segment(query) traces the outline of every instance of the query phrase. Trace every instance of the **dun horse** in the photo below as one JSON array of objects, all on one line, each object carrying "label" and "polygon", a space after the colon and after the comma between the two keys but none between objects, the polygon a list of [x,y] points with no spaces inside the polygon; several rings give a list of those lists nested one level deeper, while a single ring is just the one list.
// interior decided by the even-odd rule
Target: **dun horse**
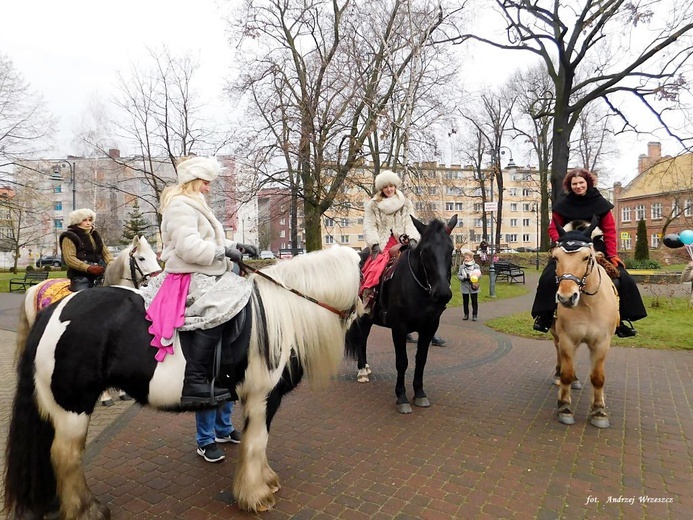
[{"label": "dun horse", "polygon": [[428,407],[430,403],[423,389],[423,376],[430,343],[438,327],[441,315],[452,296],[450,284],[453,245],[449,235],[458,222],[455,214],[447,224],[435,219],[427,226],[412,216],[414,223],[421,236],[420,242],[413,248],[406,249],[399,256],[391,278],[382,286],[372,312],[363,316],[351,326],[347,339],[347,353],[358,360],[359,381],[367,380],[370,370],[367,362],[366,347],[371,328],[374,324],[390,328],[394,345],[397,380],[395,389],[397,410],[401,413],[412,413],[405,387],[405,377],[408,366],[406,343],[407,332],[418,331],[418,338],[413,385],[415,406]]},{"label": "dun horse", "polygon": [[594,220],[587,230],[567,232],[557,224],[559,238],[551,253],[556,262],[556,275],[558,286],[556,296],[558,304],[557,317],[551,329],[557,353],[557,362],[560,367],[560,388],[558,392],[558,420],[564,424],[575,424],[574,415],[571,405],[571,385],[577,380],[574,368],[574,357],[577,348],[583,343],[589,348],[591,364],[590,378],[593,389],[592,403],[589,414],[590,423],[599,428],[610,427],[604,399],[604,365],[614,332],[619,323],[618,297],[614,285],[603,267],[598,264],[591,236],[597,224]]},{"label": "dun horse", "polygon": [[[109,509],[97,500],[88,487],[81,464],[90,417],[100,393],[107,387],[120,387],[141,404],[164,410],[184,410],[180,403],[186,361],[178,344],[162,363],[156,362],[143,299],[137,290],[121,287],[105,287],[73,293],[39,313],[18,367],[18,384],[8,436],[5,481],[5,510],[9,515],[39,517],[51,512],[56,502],[60,504],[60,517],[65,519],[100,520],[110,517]],[[363,309],[358,296],[359,281],[358,254],[349,247],[338,247],[288,259],[262,271],[266,277],[252,276],[253,291],[241,322],[232,321],[225,331],[234,330],[239,341],[233,343],[229,358],[223,356],[221,380],[242,400],[244,418],[244,433],[233,489],[241,509],[262,512],[272,506],[280,486],[278,476],[269,466],[266,451],[270,425],[283,396],[297,385],[304,374],[317,383],[335,374],[343,359],[345,330]]]}]

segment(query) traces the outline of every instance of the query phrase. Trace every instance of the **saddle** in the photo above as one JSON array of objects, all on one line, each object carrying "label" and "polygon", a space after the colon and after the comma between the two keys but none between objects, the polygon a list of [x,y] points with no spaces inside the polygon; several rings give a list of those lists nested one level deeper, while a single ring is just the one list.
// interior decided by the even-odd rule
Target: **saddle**
[{"label": "saddle", "polygon": [[217,385],[232,389],[232,400],[238,400],[235,389],[236,384],[243,379],[248,361],[248,350],[251,334],[252,314],[251,299],[243,309],[224,325],[221,339],[215,350],[214,361],[212,371],[212,375],[217,382]]}]

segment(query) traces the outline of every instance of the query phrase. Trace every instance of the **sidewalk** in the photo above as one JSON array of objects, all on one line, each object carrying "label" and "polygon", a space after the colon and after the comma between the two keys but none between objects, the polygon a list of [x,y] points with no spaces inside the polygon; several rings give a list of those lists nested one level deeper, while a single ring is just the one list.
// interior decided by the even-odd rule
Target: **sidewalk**
[{"label": "sidewalk", "polygon": [[[585,389],[573,393],[577,423],[568,428],[555,420],[556,389],[552,384],[555,356],[552,342],[504,336],[487,328],[483,320],[529,309],[533,295],[529,295],[481,304],[479,322],[462,321],[460,308],[445,311],[439,332],[449,342],[446,348],[430,348],[424,383],[432,406],[403,416],[395,411],[394,383],[396,375],[389,331],[375,327],[369,342],[369,363],[373,370],[371,384],[357,384],[355,362],[345,362],[339,378],[324,391],[314,391],[304,384],[285,398],[272,426],[268,449],[269,462],[282,481],[276,508],[258,517],[268,520],[296,518],[353,519],[551,519],[596,518],[693,519],[693,357],[690,352],[612,348],[606,363],[606,398],[612,428],[600,431],[585,422],[592,390],[588,378],[588,354],[584,348],[578,352],[577,369]],[[208,464],[195,454],[194,417],[190,414],[166,414],[120,402],[112,408],[98,408],[93,421],[85,464],[91,490],[111,507],[114,519],[194,519],[253,518],[237,509],[230,492],[239,447],[223,445],[227,458],[220,464]],[[11,365],[13,333],[0,331],[0,433],[4,439],[14,383]],[[407,386],[411,395],[415,347],[411,344]],[[11,308],[0,294],[0,323]],[[536,273],[528,271],[528,288],[536,284]],[[234,421],[239,429],[240,410],[235,410]]]}]

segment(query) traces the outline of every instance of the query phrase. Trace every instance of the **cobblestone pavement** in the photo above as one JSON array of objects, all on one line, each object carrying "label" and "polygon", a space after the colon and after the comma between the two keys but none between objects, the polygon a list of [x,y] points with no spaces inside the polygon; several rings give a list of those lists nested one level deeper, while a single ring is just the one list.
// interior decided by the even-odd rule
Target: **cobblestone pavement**
[{"label": "cobblestone pavement", "polygon": [[[693,353],[613,347],[606,362],[606,398],[612,427],[600,431],[585,422],[591,396],[586,348],[579,351],[577,368],[585,389],[573,392],[577,423],[569,427],[555,420],[556,388],[551,384],[555,357],[553,343],[505,336],[485,327],[482,320],[530,308],[531,294],[517,298],[482,304],[479,322],[461,321],[461,309],[450,309],[444,313],[439,333],[449,341],[445,348],[431,347],[425,375],[425,388],[433,406],[403,416],[394,407],[395,360],[388,331],[374,327],[368,357],[373,373],[371,384],[357,384],[355,364],[345,361],[341,375],[326,390],[314,391],[304,384],[286,398],[273,423],[268,448],[269,461],[283,482],[275,509],[261,515],[262,519],[444,519],[448,518],[511,519],[608,518],[693,519]],[[209,519],[254,517],[238,510],[230,493],[238,446],[222,445],[227,457],[221,464],[209,464],[195,454],[194,417],[190,414],[165,414],[118,401],[115,407],[96,409],[85,460],[88,481],[94,493],[111,507],[114,519]],[[12,362],[14,334],[0,330],[0,434],[5,438],[14,384]],[[0,328],[15,304],[0,294]],[[414,348],[411,344],[407,385],[411,385]],[[534,272],[527,284],[537,283]],[[239,410],[233,412],[238,427]]]}]

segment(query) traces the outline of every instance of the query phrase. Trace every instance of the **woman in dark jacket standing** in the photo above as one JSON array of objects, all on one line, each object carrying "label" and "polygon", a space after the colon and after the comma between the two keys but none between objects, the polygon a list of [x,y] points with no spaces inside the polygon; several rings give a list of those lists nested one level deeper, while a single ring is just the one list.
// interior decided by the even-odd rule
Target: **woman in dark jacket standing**
[{"label": "woman in dark jacket standing", "polygon": [[[575,169],[568,172],[562,184],[567,195],[553,206],[552,218],[548,232],[553,242],[559,239],[556,224],[564,226],[570,222],[580,220],[590,222],[595,215],[603,235],[595,239],[594,244],[596,250],[603,253],[619,272],[618,284],[621,323],[616,332],[621,337],[634,336],[637,332],[627,321],[634,321],[644,318],[647,314],[635,281],[627,272],[624,264],[617,254],[616,223],[611,212],[613,205],[601,195],[595,186],[594,178],[587,169]],[[548,332],[552,323],[555,306],[556,281],[555,262],[551,261],[544,270],[539,280],[537,291],[532,309],[532,316],[535,317],[534,330]]]},{"label": "woman in dark jacket standing", "polygon": [[97,279],[105,273],[105,267],[114,259],[99,234],[94,228],[95,214],[91,209],[83,208],[72,211],[69,216],[69,225],[67,229],[60,237],[61,250],[63,261],[68,267],[67,276],[71,281],[70,290],[74,292],[92,287]]}]

